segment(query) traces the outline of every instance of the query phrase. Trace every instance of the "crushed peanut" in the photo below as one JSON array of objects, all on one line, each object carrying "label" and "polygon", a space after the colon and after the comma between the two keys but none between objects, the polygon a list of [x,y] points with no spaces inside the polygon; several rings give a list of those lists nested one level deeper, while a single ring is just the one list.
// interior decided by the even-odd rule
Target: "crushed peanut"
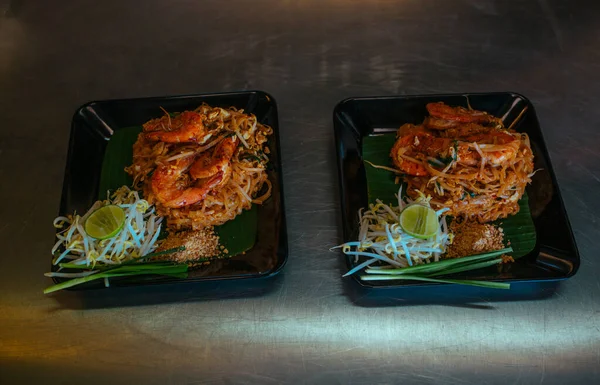
[{"label": "crushed peanut", "polygon": [[219,236],[215,234],[213,227],[208,227],[197,231],[185,231],[174,233],[170,233],[168,237],[162,243],[158,249],[160,251],[183,246],[186,248],[182,251],[165,255],[165,259],[181,263],[187,263],[219,257],[225,250],[220,249],[219,240]]},{"label": "crushed peanut", "polygon": [[504,234],[502,228],[488,224],[481,224],[477,222],[464,220],[460,221],[454,220],[449,227],[449,231],[454,234],[454,239],[443,258],[457,258],[484,253],[504,248]]}]

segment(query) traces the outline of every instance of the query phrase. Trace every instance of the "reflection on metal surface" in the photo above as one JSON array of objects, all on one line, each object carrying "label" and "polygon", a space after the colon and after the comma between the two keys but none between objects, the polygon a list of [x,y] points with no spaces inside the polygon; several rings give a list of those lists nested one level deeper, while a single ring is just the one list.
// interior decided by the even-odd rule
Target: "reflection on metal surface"
[{"label": "reflection on metal surface", "polygon": [[[24,47],[27,43],[26,27],[20,20],[10,17],[6,17],[0,14],[0,74],[8,74],[12,70],[16,69],[11,67],[17,63],[17,55],[23,54]],[[3,8],[0,3],[0,12],[2,12]]]},{"label": "reflection on metal surface", "polygon": [[[5,384],[261,384],[413,384],[421,385],[596,384],[600,376],[600,306],[598,245],[600,212],[598,189],[600,181],[598,63],[598,3],[587,1],[544,1],[555,21],[535,1],[489,0],[448,1],[444,0],[366,0],[250,1],[234,0],[177,1],[149,0],[143,2],[62,0],[59,7],[54,1],[23,1],[14,17],[0,19],[0,176],[17,189],[0,183],[0,243],[3,247],[0,271],[0,383]],[[332,110],[338,101],[351,96],[494,91],[516,90],[530,97],[535,105],[581,253],[582,267],[576,276],[560,285],[553,295],[532,295],[526,300],[480,292],[461,302],[452,301],[451,294],[422,303],[388,293],[387,302],[368,301],[368,293],[349,294],[353,283],[342,280],[344,261],[326,249],[341,239],[340,205],[332,132]],[[142,291],[117,289],[94,301],[69,293],[46,297],[40,293],[49,282],[43,278],[54,233],[51,224],[58,210],[72,111],[89,100],[238,90],[260,88],[272,93],[279,104],[286,207],[290,237],[290,257],[282,280],[270,291],[255,293],[236,287],[219,297],[222,286]],[[560,31],[560,47],[554,31]]]}]

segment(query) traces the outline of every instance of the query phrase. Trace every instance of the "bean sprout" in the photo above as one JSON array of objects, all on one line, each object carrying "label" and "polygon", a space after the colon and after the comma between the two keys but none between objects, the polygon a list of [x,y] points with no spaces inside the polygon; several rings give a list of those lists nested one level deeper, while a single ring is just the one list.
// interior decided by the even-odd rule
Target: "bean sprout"
[{"label": "bean sprout", "polygon": [[[145,255],[154,251],[158,246],[157,242],[161,229],[162,218],[157,215],[154,208],[145,200],[140,198],[137,192],[123,186],[115,191],[108,199],[96,202],[84,216],[74,215],[57,217],[54,221],[54,226],[63,230],[56,234],[58,240],[52,248],[53,255],[57,255],[52,264],[57,265],[63,260],[69,260],[69,263],[94,267],[97,263],[109,265],[119,264],[125,261]],[[84,229],[85,221],[90,214],[99,208],[110,204],[120,206],[125,212],[125,223],[121,231],[110,239],[99,240],[88,236]]]},{"label": "bean sprout", "polygon": [[[446,219],[447,208],[436,211],[439,227],[437,233],[432,237],[425,239],[416,238],[404,232],[399,223],[400,214],[407,205],[416,203],[430,207],[430,198],[422,195],[415,200],[401,197],[402,190],[400,189],[397,196],[398,200],[398,206],[388,205],[379,200],[374,204],[370,204],[368,209],[359,211],[360,228],[357,241],[347,242],[332,249],[340,248],[344,254],[355,257],[354,262],[358,264],[345,275],[350,275],[376,262],[383,263],[385,267],[403,267],[417,265],[439,260],[439,256],[445,252],[453,237],[449,232]],[[359,264],[361,259],[365,260]]]}]

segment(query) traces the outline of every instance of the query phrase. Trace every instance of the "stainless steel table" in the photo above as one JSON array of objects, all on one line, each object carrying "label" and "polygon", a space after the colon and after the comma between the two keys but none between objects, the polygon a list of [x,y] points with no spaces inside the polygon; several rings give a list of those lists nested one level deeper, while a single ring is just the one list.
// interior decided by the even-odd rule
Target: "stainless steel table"
[{"label": "stainless steel table", "polygon": [[[600,12],[596,1],[439,0],[171,1],[58,1],[0,1],[0,181],[0,383],[89,384],[304,384],[529,384],[599,383],[600,379],[600,264],[598,257],[600,162]],[[345,267],[340,256],[327,250],[340,240],[340,215],[332,127],[332,109],[338,101],[348,96],[508,90],[523,93],[535,103],[581,253],[582,266],[577,276],[555,287],[517,288],[518,294],[503,298],[485,291],[460,301],[444,298],[380,297],[357,291],[353,284],[339,278]],[[111,290],[84,297],[71,293],[43,296],[53,235],[52,220],[58,209],[71,115],[78,106],[88,100],[236,90],[261,89],[272,93],[279,102],[290,257],[283,274],[268,284],[187,285],[166,290],[162,288]]]}]

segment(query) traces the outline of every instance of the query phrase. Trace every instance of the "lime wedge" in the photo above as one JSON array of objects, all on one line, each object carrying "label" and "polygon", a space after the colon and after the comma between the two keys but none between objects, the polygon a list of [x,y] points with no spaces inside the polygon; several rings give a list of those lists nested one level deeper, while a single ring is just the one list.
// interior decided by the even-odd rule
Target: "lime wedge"
[{"label": "lime wedge", "polygon": [[91,237],[101,240],[111,238],[117,235],[123,227],[125,222],[125,212],[121,207],[114,205],[108,205],[103,207],[102,207],[91,213],[85,222],[84,227],[87,234]]},{"label": "lime wedge", "polygon": [[439,225],[435,211],[429,207],[418,204],[412,204],[405,208],[400,215],[400,224],[403,230],[410,235],[422,239],[426,239],[435,235],[439,229]]}]

